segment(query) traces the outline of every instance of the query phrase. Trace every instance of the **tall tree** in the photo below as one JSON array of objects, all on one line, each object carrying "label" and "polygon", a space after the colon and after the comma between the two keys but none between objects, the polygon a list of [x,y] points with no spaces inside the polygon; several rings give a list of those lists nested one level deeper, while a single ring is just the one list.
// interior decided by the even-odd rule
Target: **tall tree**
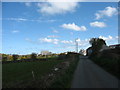
[{"label": "tall tree", "polygon": [[106,44],[105,40],[104,40],[100,38],[92,38],[89,42],[92,46],[92,52],[93,50],[92,54],[95,55],[97,55],[99,52],[101,48],[102,50],[102,46],[105,45],[106,45]]},{"label": "tall tree", "polygon": [[32,61],[33,60],[37,59],[37,54],[36,53],[32,53],[31,56]]},{"label": "tall tree", "polygon": [[13,61],[14,61],[18,59],[19,55],[15,54],[12,55]]}]

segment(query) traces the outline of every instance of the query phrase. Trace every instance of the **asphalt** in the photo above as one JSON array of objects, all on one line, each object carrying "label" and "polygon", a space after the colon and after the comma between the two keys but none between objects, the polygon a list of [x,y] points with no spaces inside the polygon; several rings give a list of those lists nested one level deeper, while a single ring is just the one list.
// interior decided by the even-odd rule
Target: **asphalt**
[{"label": "asphalt", "polygon": [[118,88],[118,81],[119,81],[116,77],[111,75],[111,74],[107,72],[97,65],[90,60],[85,57],[82,56],[81,58],[80,56],[80,60],[79,60],[77,68],[74,74],[74,78],[73,79],[71,88]]}]

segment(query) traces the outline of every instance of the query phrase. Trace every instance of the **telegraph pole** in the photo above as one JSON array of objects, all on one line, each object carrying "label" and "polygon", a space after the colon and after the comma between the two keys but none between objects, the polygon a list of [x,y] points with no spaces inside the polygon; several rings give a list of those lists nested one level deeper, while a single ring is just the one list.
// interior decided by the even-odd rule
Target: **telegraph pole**
[{"label": "telegraph pole", "polygon": [[75,45],[76,51],[78,54],[78,41],[77,43],[78,38],[75,39]]}]

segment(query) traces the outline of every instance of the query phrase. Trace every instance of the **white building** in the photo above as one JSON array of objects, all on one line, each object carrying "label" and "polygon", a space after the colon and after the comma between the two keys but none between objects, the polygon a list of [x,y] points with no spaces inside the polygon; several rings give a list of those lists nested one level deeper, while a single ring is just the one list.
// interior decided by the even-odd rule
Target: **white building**
[{"label": "white building", "polygon": [[48,51],[41,51],[41,55],[51,55],[52,53]]}]

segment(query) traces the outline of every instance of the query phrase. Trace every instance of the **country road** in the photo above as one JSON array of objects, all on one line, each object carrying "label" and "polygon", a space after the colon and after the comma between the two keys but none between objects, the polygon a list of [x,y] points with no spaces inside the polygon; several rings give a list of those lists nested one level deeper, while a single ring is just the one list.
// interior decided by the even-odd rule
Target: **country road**
[{"label": "country road", "polygon": [[81,57],[80,58],[80,62],[79,60],[78,65],[74,74],[74,78],[73,79],[71,88],[118,88],[118,79],[107,72],[105,71],[97,65],[90,60],[88,59],[84,56],[83,56]]}]

